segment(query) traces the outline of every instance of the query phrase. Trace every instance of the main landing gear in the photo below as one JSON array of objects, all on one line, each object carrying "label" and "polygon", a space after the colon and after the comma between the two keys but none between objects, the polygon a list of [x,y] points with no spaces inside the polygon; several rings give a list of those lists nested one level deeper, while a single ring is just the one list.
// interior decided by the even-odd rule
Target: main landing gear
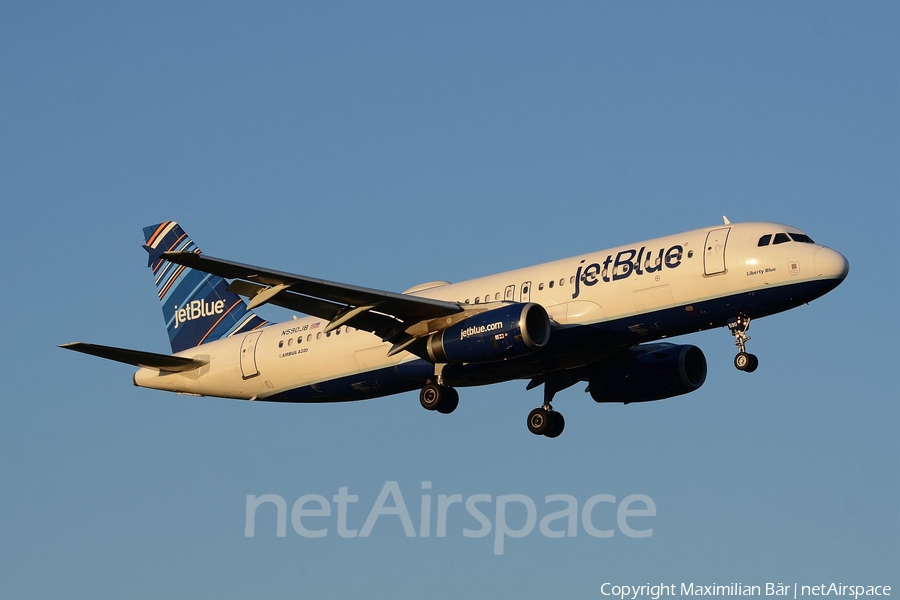
[{"label": "main landing gear", "polygon": [[565,421],[563,415],[553,410],[549,404],[545,404],[543,407],[536,408],[529,413],[527,423],[528,428],[530,432],[536,435],[543,435],[549,438],[556,438],[561,434],[565,426]]},{"label": "main landing gear", "polygon": [[420,393],[420,403],[425,409],[438,412],[444,414],[450,414],[458,407],[459,401],[459,394],[454,388],[433,383],[428,383],[422,389]]},{"label": "main landing gear", "polygon": [[[544,405],[529,412],[527,423],[529,431],[536,435],[542,435],[549,438],[556,438],[562,433],[565,427],[565,420],[562,414],[552,409],[551,402],[555,393],[572,385],[576,382],[556,377],[544,381]],[[420,403],[425,409],[445,414],[451,414],[459,405],[459,394],[454,388],[429,381],[420,392]],[[541,380],[535,380],[528,386],[529,390],[541,384]]]},{"label": "main landing gear", "polygon": [[755,371],[759,364],[758,358],[753,354],[747,353],[745,349],[745,343],[751,339],[746,333],[749,328],[751,319],[748,315],[740,314],[737,318],[727,324],[731,333],[735,338],[735,344],[739,350],[738,354],[734,357],[734,364],[737,369],[749,373]]},{"label": "main landing gear", "polygon": [[[555,393],[572,385],[577,381],[564,375],[547,376],[544,382],[544,402],[542,406],[531,411],[528,416],[527,425],[530,432],[536,435],[542,435],[549,438],[556,438],[563,432],[565,425],[565,420],[562,414],[553,409],[551,403]],[[535,379],[525,389],[531,389],[540,384],[540,379]]]}]

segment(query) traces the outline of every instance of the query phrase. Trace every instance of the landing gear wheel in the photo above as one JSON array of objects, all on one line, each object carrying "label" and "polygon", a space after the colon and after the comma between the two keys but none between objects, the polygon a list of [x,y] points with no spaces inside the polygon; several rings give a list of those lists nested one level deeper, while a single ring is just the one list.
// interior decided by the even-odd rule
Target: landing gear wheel
[{"label": "landing gear wheel", "polygon": [[432,411],[437,411],[443,414],[450,414],[458,407],[459,399],[458,392],[453,388],[439,385],[432,383],[428,383],[422,389],[420,393],[420,404],[426,409]]},{"label": "landing gear wheel", "polygon": [[427,410],[433,411],[437,409],[441,404],[443,393],[442,387],[432,383],[428,383],[423,387],[420,393],[420,404]]},{"label": "landing gear wheel", "polygon": [[443,393],[439,404],[436,410],[442,414],[450,414],[458,407],[459,401],[459,393],[453,388],[443,388]]},{"label": "landing gear wheel", "polygon": [[556,438],[563,432],[565,425],[565,420],[562,414],[554,411],[550,413],[553,421],[552,425],[544,434],[545,437],[552,438]]},{"label": "landing gear wheel", "polygon": [[555,420],[553,417],[556,416],[552,412],[542,408],[536,408],[529,413],[527,423],[528,428],[530,432],[536,435],[543,435],[549,430],[550,430]]},{"label": "landing gear wheel", "polygon": [[752,354],[749,354],[751,360],[750,364],[746,370],[747,373],[752,373],[757,369],[759,365],[759,361],[756,355]]},{"label": "landing gear wheel", "polygon": [[741,352],[735,356],[734,363],[735,367],[739,370],[750,373],[756,370],[759,364],[758,358],[753,354]]}]

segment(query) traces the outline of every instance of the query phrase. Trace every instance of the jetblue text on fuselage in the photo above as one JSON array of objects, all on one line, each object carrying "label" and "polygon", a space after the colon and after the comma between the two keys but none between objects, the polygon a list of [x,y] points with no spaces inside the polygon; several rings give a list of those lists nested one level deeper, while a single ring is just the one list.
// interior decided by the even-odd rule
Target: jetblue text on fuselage
[{"label": "jetblue text on fuselage", "polygon": [[180,323],[208,316],[219,315],[224,312],[225,303],[222,299],[213,302],[209,302],[202,300],[193,300],[182,308],[178,308],[177,304],[174,308],[175,320],[174,328],[177,329]]},{"label": "jetblue text on fuselage", "polygon": [[571,298],[577,298],[581,291],[581,284],[588,286],[596,285],[601,280],[605,282],[623,280],[633,275],[640,276],[646,273],[656,273],[665,267],[670,269],[678,267],[682,261],[684,251],[682,245],[675,245],[667,249],[662,248],[657,251],[649,251],[645,248],[622,250],[615,255],[609,254],[602,263],[592,263],[585,266],[585,260],[581,261],[575,275],[575,290]]},{"label": "jetblue text on fuselage", "polygon": [[468,337],[475,335],[479,335],[486,332],[499,330],[503,328],[504,324],[502,321],[488,325],[476,326],[471,326],[460,331],[460,340],[464,340]]}]

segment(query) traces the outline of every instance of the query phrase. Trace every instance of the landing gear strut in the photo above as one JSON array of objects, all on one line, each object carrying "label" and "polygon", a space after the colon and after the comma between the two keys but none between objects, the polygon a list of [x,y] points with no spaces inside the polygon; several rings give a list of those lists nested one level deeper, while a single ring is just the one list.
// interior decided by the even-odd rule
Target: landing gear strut
[{"label": "landing gear strut", "polygon": [[739,370],[750,373],[757,369],[759,362],[757,357],[753,354],[747,353],[745,349],[745,344],[751,339],[746,333],[749,328],[751,319],[748,315],[740,314],[736,319],[728,323],[728,327],[731,333],[735,338],[735,344],[738,348],[739,352],[734,359],[734,365]]},{"label": "landing gear strut", "polygon": [[433,383],[428,383],[422,389],[420,393],[420,403],[425,409],[438,412],[444,414],[450,414],[458,407],[459,401],[459,397],[458,393],[454,388]]}]

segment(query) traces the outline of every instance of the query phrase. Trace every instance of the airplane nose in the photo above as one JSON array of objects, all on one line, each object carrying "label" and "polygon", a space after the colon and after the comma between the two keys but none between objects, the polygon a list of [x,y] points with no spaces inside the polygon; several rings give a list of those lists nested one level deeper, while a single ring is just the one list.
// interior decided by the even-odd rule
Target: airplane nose
[{"label": "airplane nose", "polygon": [[814,256],[814,260],[817,276],[829,278],[838,278],[842,280],[846,277],[849,271],[849,264],[847,260],[843,255],[836,251],[826,247],[817,250]]}]

